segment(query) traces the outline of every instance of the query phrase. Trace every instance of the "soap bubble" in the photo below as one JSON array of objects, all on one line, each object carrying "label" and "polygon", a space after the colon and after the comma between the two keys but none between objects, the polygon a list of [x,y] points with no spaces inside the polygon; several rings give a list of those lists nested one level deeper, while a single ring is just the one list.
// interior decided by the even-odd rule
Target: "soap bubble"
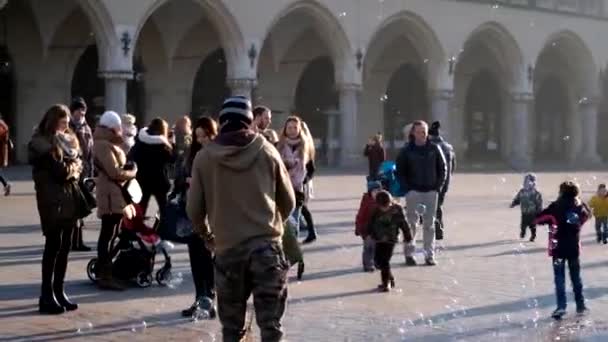
[{"label": "soap bubble", "polygon": [[340,12],[338,16],[340,17],[344,17],[348,14],[345,12]]},{"label": "soap bubble", "polygon": [[426,205],[422,204],[418,204],[416,207],[416,213],[421,216],[425,214],[427,209]]},{"label": "soap bubble", "polygon": [[567,135],[563,137],[564,142],[565,141],[569,141],[570,139],[570,137],[571,136]]},{"label": "soap bubble", "polygon": [[90,332],[92,329],[93,331],[93,326],[92,322],[88,321],[78,321],[76,325],[76,332],[79,334]]},{"label": "soap bubble", "polygon": [[140,332],[144,332],[147,328],[147,324],[145,321],[141,321],[141,322],[136,323],[131,326],[131,331],[134,333]]},{"label": "soap bubble", "polygon": [[380,98],[380,101],[385,102],[388,100],[388,96],[387,94],[383,94]]},{"label": "soap bubble", "polygon": [[575,212],[568,212],[567,215],[567,222],[568,224],[579,225],[580,223],[580,219],[579,215]]},{"label": "soap bubble", "polygon": [[174,289],[178,287],[182,284],[184,280],[183,278],[183,274],[180,272],[175,275],[176,276],[171,277],[171,278],[167,286],[172,289]]}]

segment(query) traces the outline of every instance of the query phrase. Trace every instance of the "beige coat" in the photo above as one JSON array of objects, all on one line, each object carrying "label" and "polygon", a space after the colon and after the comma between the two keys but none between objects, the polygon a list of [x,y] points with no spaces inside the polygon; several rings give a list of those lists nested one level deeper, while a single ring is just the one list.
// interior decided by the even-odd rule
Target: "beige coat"
[{"label": "beige coat", "polygon": [[94,150],[95,162],[97,170],[96,187],[97,209],[97,214],[100,219],[103,215],[114,214],[122,214],[127,204],[123,197],[121,189],[118,184],[123,184],[136,176],[136,171],[128,171],[123,169],[126,162],[126,156],[122,148],[123,141],[121,137],[116,137],[112,131],[104,127],[98,126],[95,131],[94,136]]}]

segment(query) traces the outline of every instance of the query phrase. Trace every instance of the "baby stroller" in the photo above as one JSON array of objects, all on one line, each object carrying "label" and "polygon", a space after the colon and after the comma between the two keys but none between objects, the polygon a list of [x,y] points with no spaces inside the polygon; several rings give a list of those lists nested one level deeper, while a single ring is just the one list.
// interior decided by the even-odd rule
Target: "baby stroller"
[{"label": "baby stroller", "polygon": [[[168,284],[172,277],[171,270],[172,266],[168,250],[172,248],[171,244],[161,239],[156,232],[160,218],[156,215],[151,226],[147,225],[142,208],[138,205],[134,205],[136,215],[130,219],[123,217],[120,226],[120,231],[116,239],[111,242],[110,253],[113,265],[112,271],[115,278],[126,281],[134,281],[139,287],[144,288],[151,286],[153,279],[153,275],[156,254],[160,252],[164,255],[165,261],[163,266],[156,272],[155,277],[158,284],[164,286]],[[95,283],[97,278],[96,272],[97,258],[92,258],[87,265],[87,276]]]},{"label": "baby stroller", "polygon": [[378,179],[382,184],[383,188],[389,192],[393,197],[404,197],[406,192],[401,185],[397,177],[396,172],[396,165],[394,161],[384,161],[380,166],[378,170]]}]

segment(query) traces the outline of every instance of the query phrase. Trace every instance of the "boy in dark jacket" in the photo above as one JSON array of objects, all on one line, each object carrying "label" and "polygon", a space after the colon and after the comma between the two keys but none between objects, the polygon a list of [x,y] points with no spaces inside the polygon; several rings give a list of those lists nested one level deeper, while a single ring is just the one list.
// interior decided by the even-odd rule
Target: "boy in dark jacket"
[{"label": "boy in dark jacket", "polygon": [[535,218],[542,209],[542,195],[536,188],[536,176],[533,174],[527,174],[524,178],[523,187],[517,194],[513,200],[510,207],[512,208],[518,205],[520,206],[521,210],[520,238],[524,238],[526,234],[526,230],[529,226],[531,234],[530,241],[533,242],[536,237],[536,226],[534,223]]},{"label": "boy in dark jacket", "polygon": [[392,197],[389,192],[382,190],[376,196],[376,203],[377,207],[372,216],[369,225],[368,231],[376,244],[375,249],[375,263],[381,272],[381,283],[378,288],[382,292],[389,292],[391,288],[395,286],[395,282],[390,267],[390,261],[393,254],[395,244],[398,242],[399,232],[403,232],[405,242],[408,243],[412,241],[412,234],[405,218],[403,207],[393,201]]},{"label": "boy in dark jacket", "polygon": [[590,209],[579,199],[580,189],[576,183],[568,181],[560,184],[560,191],[558,199],[552,203],[538,215],[534,223],[550,225],[549,242],[549,254],[553,259],[554,276],[557,304],[557,309],[552,313],[552,317],[557,320],[561,319],[566,313],[565,272],[565,263],[568,263],[576,304],[576,314],[583,315],[588,311],[583,294],[583,286],[580,274],[580,231],[582,226],[590,216]]},{"label": "boy in dark jacket", "polygon": [[355,235],[361,237],[363,241],[362,262],[364,272],[373,272],[375,269],[374,264],[375,242],[368,231],[368,227],[372,215],[376,207],[375,199],[378,192],[382,190],[382,184],[378,181],[371,181],[367,183],[367,192],[363,194],[358,212],[356,218]]}]

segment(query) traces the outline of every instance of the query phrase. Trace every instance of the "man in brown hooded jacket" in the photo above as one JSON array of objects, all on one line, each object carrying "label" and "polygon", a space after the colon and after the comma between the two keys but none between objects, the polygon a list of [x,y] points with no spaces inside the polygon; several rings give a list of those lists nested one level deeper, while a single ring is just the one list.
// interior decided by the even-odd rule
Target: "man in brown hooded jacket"
[{"label": "man in brown hooded jacket", "polygon": [[250,127],[253,120],[250,102],[246,97],[229,97],[224,103],[219,118],[221,135],[197,154],[193,164],[192,177],[188,194],[187,212],[195,228],[205,239],[209,248],[216,250],[215,267],[219,317],[222,324],[224,341],[240,341],[246,333],[245,321],[248,298],[253,292],[255,311],[263,342],[280,341],[282,337],[281,320],[284,313],[287,296],[287,277],[288,265],[281,246],[283,225],[295,207],[295,197],[288,173],[276,149],[263,136],[252,131]]}]

